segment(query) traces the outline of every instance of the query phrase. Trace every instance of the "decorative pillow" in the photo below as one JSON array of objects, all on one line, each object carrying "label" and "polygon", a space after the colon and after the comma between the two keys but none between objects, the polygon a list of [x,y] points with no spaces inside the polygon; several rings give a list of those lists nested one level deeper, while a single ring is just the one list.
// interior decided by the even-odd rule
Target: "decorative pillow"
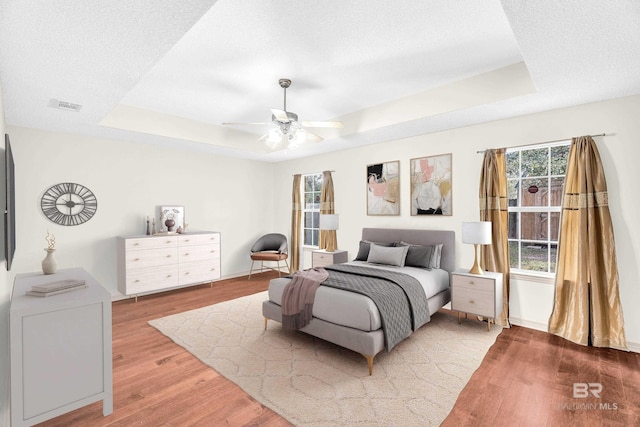
[{"label": "decorative pillow", "polygon": [[367,262],[401,267],[405,265],[405,261],[408,252],[409,246],[388,247],[375,244],[371,244]]},{"label": "decorative pillow", "polygon": [[440,268],[441,256],[443,244],[436,244],[438,245],[434,245],[434,250],[431,258],[431,262],[430,264],[431,268],[435,268],[439,269]]},{"label": "decorative pillow", "polygon": [[365,240],[359,241],[359,249],[355,259],[353,260],[360,261],[367,261],[369,253],[371,243],[381,246],[388,247],[394,246],[394,243],[384,243],[372,242]]},{"label": "decorative pillow", "polygon": [[434,246],[424,246],[411,244],[404,242],[400,242],[400,245],[404,246],[408,246],[408,251],[407,256],[405,262],[405,266],[409,266],[413,267],[422,268],[430,270],[431,268],[431,261],[434,250]]}]

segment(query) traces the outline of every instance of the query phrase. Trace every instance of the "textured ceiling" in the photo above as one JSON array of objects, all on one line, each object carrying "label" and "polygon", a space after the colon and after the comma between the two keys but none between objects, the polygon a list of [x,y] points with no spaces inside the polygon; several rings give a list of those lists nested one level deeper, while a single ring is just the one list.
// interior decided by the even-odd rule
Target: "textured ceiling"
[{"label": "textured ceiling", "polygon": [[[25,0],[0,3],[0,75],[7,124],[209,151],[226,155],[276,161],[437,131],[519,115],[640,93],[640,2],[634,0],[538,2],[485,0],[339,1],[251,0],[123,2],[57,0],[45,2]],[[287,94],[287,110],[297,113],[301,120],[342,120],[346,126],[339,130],[316,130],[326,140],[294,149],[269,152],[256,140],[269,127],[253,126],[222,127],[223,122],[269,122],[271,108],[283,108],[283,90],[277,85],[280,77],[294,80]],[[78,113],[48,107],[51,98],[83,105]]]}]

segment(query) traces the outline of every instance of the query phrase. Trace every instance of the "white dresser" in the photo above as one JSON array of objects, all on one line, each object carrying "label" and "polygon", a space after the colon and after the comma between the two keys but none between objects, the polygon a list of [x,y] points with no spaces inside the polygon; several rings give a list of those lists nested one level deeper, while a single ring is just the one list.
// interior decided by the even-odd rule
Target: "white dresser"
[{"label": "white dresser", "polygon": [[[13,427],[33,425],[97,401],[103,400],[103,416],[113,412],[112,369],[112,333],[111,294],[82,268],[60,270],[51,276],[40,273],[19,274],[15,278],[10,307],[10,335],[9,339],[11,374],[11,423]],[[88,287],[45,297],[26,296],[25,292],[35,285],[41,285],[67,279],[83,279]]]},{"label": "white dresser", "polygon": [[191,232],[183,234],[146,236],[118,237],[117,251],[118,249],[118,290],[125,295],[139,295],[186,286],[215,281],[221,278],[220,259],[220,232]]}]

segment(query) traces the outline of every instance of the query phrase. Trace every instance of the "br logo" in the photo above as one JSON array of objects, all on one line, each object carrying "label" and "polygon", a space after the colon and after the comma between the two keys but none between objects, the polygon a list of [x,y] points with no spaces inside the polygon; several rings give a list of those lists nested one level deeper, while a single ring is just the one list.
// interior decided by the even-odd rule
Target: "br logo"
[{"label": "br logo", "polygon": [[600,383],[573,383],[573,398],[588,398],[590,394],[597,398],[601,398],[600,394],[603,388]]}]

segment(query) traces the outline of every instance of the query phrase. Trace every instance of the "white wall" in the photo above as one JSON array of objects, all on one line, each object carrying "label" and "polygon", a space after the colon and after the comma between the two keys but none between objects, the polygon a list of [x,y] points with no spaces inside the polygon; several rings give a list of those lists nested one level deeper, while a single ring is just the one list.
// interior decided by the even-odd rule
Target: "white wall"
[{"label": "white wall", "polygon": [[[620,290],[624,314],[627,339],[636,351],[640,351],[640,311],[635,309],[640,303],[640,225],[636,219],[640,204],[637,187],[640,177],[640,169],[637,164],[640,153],[640,96],[621,99],[536,114],[373,145],[282,163],[275,172],[275,182],[277,186],[275,212],[276,228],[286,229],[290,220],[290,200],[292,175],[296,173],[311,173],[334,169],[335,208],[340,217],[340,229],[338,233],[338,248],[348,250],[351,258],[356,254],[361,228],[367,226],[384,227],[454,229],[457,235],[456,257],[458,267],[470,266],[473,262],[473,249],[460,243],[461,221],[478,220],[478,191],[482,154],[477,154],[478,150],[542,142],[561,138],[606,132],[607,136],[596,139],[607,177],[610,207],[616,240],[620,281]],[[453,153],[453,217],[411,217],[409,210],[409,161],[413,158]],[[401,216],[378,217],[366,215],[365,187],[366,165],[392,160],[401,160]],[[510,304],[513,323],[546,330],[553,303],[554,287],[550,284],[516,279],[512,281]]]},{"label": "white wall", "polygon": [[[168,204],[185,206],[185,222],[189,224],[188,231],[209,230],[222,232],[222,277],[232,277],[248,272],[250,246],[260,234],[273,230],[272,212],[273,206],[272,187],[263,183],[273,181],[273,164],[229,158],[112,140],[103,140],[72,135],[9,126],[16,167],[17,250],[11,274],[40,270],[45,253],[47,231],[55,235],[57,268],[83,267],[113,293],[117,295],[116,252],[116,236],[144,235],[146,215],[153,216],[158,206]],[[40,210],[40,199],[48,187],[59,182],[75,182],[86,186],[94,192],[98,201],[98,211],[90,221],[78,226],[62,226],[49,221]]]}]

